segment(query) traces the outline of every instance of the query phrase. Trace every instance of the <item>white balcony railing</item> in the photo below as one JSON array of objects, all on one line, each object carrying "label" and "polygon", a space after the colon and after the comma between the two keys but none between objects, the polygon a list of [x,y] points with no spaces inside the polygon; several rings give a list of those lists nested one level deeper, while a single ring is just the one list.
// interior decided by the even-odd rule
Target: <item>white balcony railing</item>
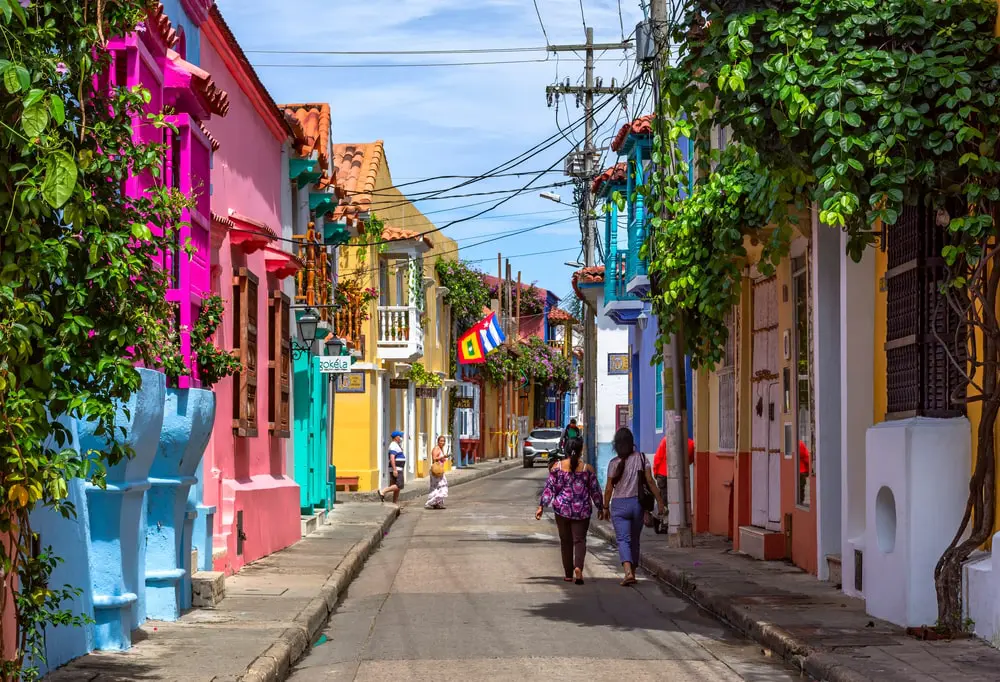
[{"label": "white balcony railing", "polygon": [[423,355],[423,330],[421,326],[419,310],[414,306],[378,306],[378,343],[379,355],[386,359],[397,359],[408,360],[415,359]]}]

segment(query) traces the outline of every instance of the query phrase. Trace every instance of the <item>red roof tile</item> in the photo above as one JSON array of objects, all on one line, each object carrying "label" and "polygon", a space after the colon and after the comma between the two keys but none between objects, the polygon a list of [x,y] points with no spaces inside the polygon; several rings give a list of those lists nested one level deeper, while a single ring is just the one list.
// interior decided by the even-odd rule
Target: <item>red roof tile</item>
[{"label": "red roof tile", "polygon": [[559,308],[552,308],[549,312],[548,319],[550,323],[557,323],[576,322],[576,319],[566,311]]},{"label": "red roof tile", "polygon": [[[269,92],[260,79],[229,26],[225,21],[217,5],[213,4],[209,12],[209,22],[206,26],[217,30],[245,74],[251,81],[256,91],[269,106],[274,116],[274,122],[292,138],[293,132],[286,118],[278,108]],[[212,42],[213,34],[209,31],[209,42]]]},{"label": "red roof tile", "polygon": [[224,117],[228,112],[230,104],[227,93],[216,85],[210,74],[206,71],[181,58],[179,54],[172,49],[168,49],[167,57],[174,66],[181,71],[190,75],[194,89],[203,99],[209,111],[214,114]]},{"label": "red roof tile", "polygon": [[420,238],[429,247],[433,246],[430,239],[418,232],[389,226],[384,226],[382,233],[382,239],[385,241],[401,241]]},{"label": "red roof tile", "polygon": [[147,7],[146,12],[147,18],[146,22],[147,30],[150,34],[158,37],[168,49],[174,47],[178,41],[178,35],[165,11],[163,4],[159,2],[151,2]]},{"label": "red roof tile", "polygon": [[370,211],[378,172],[384,159],[384,148],[382,140],[371,143],[350,143],[333,145],[334,165],[336,169],[336,177],[347,198],[338,205],[334,213],[334,220],[345,220],[350,224],[356,219],[359,213]]},{"label": "red roof tile", "polygon": [[591,190],[593,194],[598,194],[607,182],[623,183],[626,182],[627,174],[627,163],[619,163],[614,166],[605,170],[593,180]]},{"label": "red roof tile", "polygon": [[652,134],[652,124],[655,114],[649,114],[638,118],[628,124],[623,125],[612,142],[611,147],[612,151],[616,152],[620,151],[629,135],[648,135]]},{"label": "red roof tile", "polygon": [[309,103],[305,104],[288,104],[280,105],[286,115],[294,122],[293,129],[296,133],[296,140],[297,152],[304,157],[309,157],[315,150],[317,154],[320,166],[323,171],[330,171],[330,165],[329,153],[331,122],[331,113],[329,104],[323,103]]},{"label": "red roof tile", "polygon": [[579,284],[599,284],[604,282],[605,267],[603,265],[582,268],[574,273],[572,277],[572,285],[577,297],[583,300],[584,298],[579,288]]}]

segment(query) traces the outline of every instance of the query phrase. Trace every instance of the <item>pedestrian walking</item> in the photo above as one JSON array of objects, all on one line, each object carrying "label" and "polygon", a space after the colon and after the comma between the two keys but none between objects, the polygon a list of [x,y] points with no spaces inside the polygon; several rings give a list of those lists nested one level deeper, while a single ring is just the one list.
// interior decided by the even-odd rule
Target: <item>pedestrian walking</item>
[{"label": "pedestrian walking", "polygon": [[429,486],[429,494],[424,508],[433,509],[445,509],[444,502],[448,495],[448,482],[445,473],[445,464],[448,457],[445,451],[446,439],[443,435],[438,437],[436,446],[432,449],[432,462]]},{"label": "pedestrian walking", "polygon": [[398,430],[391,433],[391,441],[388,448],[389,486],[377,492],[383,503],[390,492],[393,496],[392,502],[397,504],[400,492],[404,489],[404,472],[406,457],[401,445],[404,433]]},{"label": "pedestrian walking", "polygon": [[569,457],[559,462],[550,470],[535,517],[540,520],[545,506],[551,505],[554,511],[559,535],[565,581],[584,585],[583,574],[584,562],[587,550],[586,541],[592,514],[592,503],[600,512],[605,508],[595,470],[591,466],[581,461],[583,441],[578,438],[570,441],[568,445]]},{"label": "pedestrian walking", "polygon": [[623,586],[636,584],[635,570],[640,560],[640,535],[648,516],[651,523],[654,498],[662,517],[665,507],[661,494],[653,478],[649,463],[645,455],[636,451],[633,434],[630,429],[623,427],[616,432],[613,441],[613,448],[616,456],[608,465],[608,477],[604,497],[605,519],[609,512],[615,531],[619,554],[624,571]]}]

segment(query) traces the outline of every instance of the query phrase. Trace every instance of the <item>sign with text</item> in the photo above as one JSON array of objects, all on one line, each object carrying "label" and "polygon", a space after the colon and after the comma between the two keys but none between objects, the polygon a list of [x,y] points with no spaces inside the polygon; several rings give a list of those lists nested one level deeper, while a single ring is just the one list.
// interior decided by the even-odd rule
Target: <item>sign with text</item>
[{"label": "sign with text", "polygon": [[629,421],[629,405],[616,405],[616,430],[630,426]]},{"label": "sign with text", "polygon": [[438,389],[429,387],[416,387],[416,398],[436,398]]},{"label": "sign with text", "polygon": [[338,374],[336,378],[336,391],[339,393],[365,393],[366,389],[365,372],[355,371],[343,374]]},{"label": "sign with text", "polygon": [[452,402],[455,409],[474,409],[474,398],[470,397],[457,397]]},{"label": "sign with text", "polygon": [[608,375],[628,375],[630,370],[629,353],[608,353]]},{"label": "sign with text", "polygon": [[391,378],[390,381],[390,389],[408,389],[409,385],[409,380],[404,378]]},{"label": "sign with text", "polygon": [[351,371],[352,359],[350,356],[325,356],[319,358],[319,362],[320,372],[324,374],[335,374],[348,373]]}]

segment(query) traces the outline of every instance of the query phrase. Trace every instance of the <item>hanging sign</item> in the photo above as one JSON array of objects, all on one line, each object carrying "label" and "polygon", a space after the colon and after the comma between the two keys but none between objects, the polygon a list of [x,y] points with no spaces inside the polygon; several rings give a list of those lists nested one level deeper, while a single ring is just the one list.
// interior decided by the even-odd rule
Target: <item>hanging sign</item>
[{"label": "hanging sign", "polygon": [[474,409],[474,398],[470,397],[458,397],[460,398],[455,398],[452,402],[456,410],[457,409]]},{"label": "hanging sign", "polygon": [[391,378],[390,381],[390,389],[408,389],[409,385],[409,380],[404,378]]},{"label": "hanging sign", "polygon": [[320,371],[323,374],[338,374],[347,373],[351,371],[352,360],[351,356],[325,356],[318,358]]},{"label": "hanging sign", "polygon": [[429,387],[416,387],[416,398],[435,398],[437,395],[437,389]]},{"label": "hanging sign", "polygon": [[365,373],[356,371],[343,374],[338,374],[336,378],[336,389],[337,393],[366,393],[366,386]]}]

